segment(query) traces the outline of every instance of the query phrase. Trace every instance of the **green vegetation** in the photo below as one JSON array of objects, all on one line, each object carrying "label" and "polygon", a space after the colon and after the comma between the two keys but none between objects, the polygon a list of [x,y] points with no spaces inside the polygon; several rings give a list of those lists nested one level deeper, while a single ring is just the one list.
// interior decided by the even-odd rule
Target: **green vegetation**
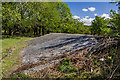
[{"label": "green vegetation", "polygon": [[4,56],[7,52],[8,54],[8,52],[10,49],[15,47],[15,45],[21,41],[31,39],[33,38],[27,37],[12,37],[4,38],[4,36],[2,40],[1,38],[2,46],[2,56]]},{"label": "green vegetation", "polygon": [[10,75],[10,78],[33,78],[30,76],[26,75],[22,73],[16,73],[18,74],[14,74]]},{"label": "green vegetation", "polygon": [[109,28],[108,24],[110,20],[108,19],[104,19],[104,17],[102,17],[96,16],[92,23],[91,27],[93,28],[91,28],[92,34],[98,34],[98,35],[102,34],[102,35],[110,33],[111,29]]},{"label": "green vegetation", "polygon": [[[106,19],[100,16],[96,16],[94,20],[93,21],[91,26],[86,26],[82,23],[84,22],[80,22],[76,19],[73,19],[72,16],[73,16],[70,11],[70,9],[66,3],[60,2],[10,2],[2,2],[2,31],[3,35],[7,35],[12,36],[10,37],[1,39],[2,43],[2,56],[3,56],[8,53],[9,50],[13,51],[6,57],[2,60],[2,67],[3,75],[4,77],[8,77],[8,75],[20,65],[22,59],[19,53],[25,47],[25,40],[31,39],[33,38],[27,37],[12,37],[14,36],[34,36],[41,36],[45,34],[47,34],[51,32],[62,33],[84,34],[103,35],[108,37],[115,36],[120,37],[120,13],[116,13],[116,11],[111,10],[110,13],[110,19]],[[47,78],[52,77],[59,78],[59,76],[63,78],[88,78],[95,79],[100,78],[98,79],[110,78],[117,77],[120,73],[120,66],[119,62],[120,58],[120,48],[114,48],[114,47],[110,49],[109,48],[105,54],[104,51],[100,53],[88,55],[86,58],[87,58],[86,62],[82,61],[84,64],[80,62],[80,63],[77,64],[76,59],[71,59],[73,58],[68,59],[64,59],[62,63],[56,68],[51,70],[51,73],[47,73],[46,77],[44,74],[44,79],[45,77]],[[21,74],[16,74],[9,76],[13,78],[17,77],[22,78],[26,78],[30,77],[30,76],[20,73]],[[119,9],[120,11],[120,2],[118,2]],[[81,65],[83,65],[82,68],[81,67],[80,69]]]},{"label": "green vegetation", "polygon": [[77,68],[73,68],[75,67],[71,65],[71,60],[69,59],[64,59],[64,60],[60,66],[59,65],[59,70],[60,70],[65,73],[65,72],[72,73],[76,71],[77,73]]},{"label": "green vegetation", "polygon": [[96,16],[92,23],[91,28],[91,33],[95,35],[95,34],[100,35],[113,36],[120,36],[120,23],[119,25],[120,21],[120,16],[119,18],[120,14],[117,14],[116,11],[111,10],[110,13],[111,19],[105,19],[104,17]]},{"label": "green vegetation", "polygon": [[[73,19],[72,16],[73,16],[70,11],[70,9],[66,3],[60,2],[54,2],[56,3],[50,2],[3,2],[2,5],[2,15],[3,15],[2,19],[3,23],[2,26],[2,30],[3,34],[16,35],[30,35],[39,36],[50,33],[50,32],[65,33],[73,33],[88,34],[105,35],[110,35],[119,36],[120,32],[120,14],[115,11],[111,10],[110,13],[110,17],[112,18],[106,19],[104,17],[96,16],[94,20],[93,21],[91,26],[86,26],[81,22],[76,19]],[[118,5],[120,4],[119,2]]]},{"label": "green vegetation", "polygon": [[[120,37],[120,13],[115,12],[117,11],[110,10],[109,14],[110,12],[110,18],[106,19],[104,18],[106,17],[96,16],[92,23],[91,28],[91,34],[94,34],[95,36],[95,34],[99,35],[103,35],[111,37],[109,36],[115,36]],[[119,1],[117,5],[118,7],[118,11],[120,11],[120,3]]]},{"label": "green vegetation", "polygon": [[[68,33],[88,33],[90,32],[85,30],[88,27],[84,28],[84,24],[81,22],[72,18],[72,13],[71,15],[70,9],[67,5],[66,3],[60,2],[54,2],[56,3],[50,2],[3,2],[2,5],[2,12],[3,18],[2,16],[3,25],[2,23],[3,34],[16,35],[43,35],[51,32]],[[89,30],[89,28],[87,29],[88,30]]]},{"label": "green vegetation", "polygon": [[5,38],[1,39],[2,41],[2,46],[3,44],[2,48],[3,46],[2,53],[3,57],[6,53],[7,54],[10,49],[12,50],[12,53],[8,54],[8,56],[3,59],[2,62],[2,67],[3,75],[6,76],[8,76],[6,75],[10,73],[8,72],[10,72],[17,68],[20,64],[22,59],[19,53],[21,50],[22,49],[25,47],[25,40],[31,39],[33,38],[27,37],[13,37],[9,38]]}]

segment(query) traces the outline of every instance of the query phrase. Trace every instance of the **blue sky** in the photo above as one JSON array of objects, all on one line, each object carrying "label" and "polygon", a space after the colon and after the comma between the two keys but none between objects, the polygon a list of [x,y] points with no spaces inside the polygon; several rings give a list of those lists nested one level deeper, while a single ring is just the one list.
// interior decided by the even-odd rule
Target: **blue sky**
[{"label": "blue sky", "polygon": [[117,8],[116,4],[112,4],[108,2],[63,2],[69,5],[67,6],[70,7],[71,13],[73,14],[73,18],[78,19],[81,21],[85,22],[85,25],[90,25],[92,20],[95,18],[95,15],[99,16],[103,16],[104,17],[109,18],[109,11],[112,9],[116,11],[118,10],[118,6]]}]

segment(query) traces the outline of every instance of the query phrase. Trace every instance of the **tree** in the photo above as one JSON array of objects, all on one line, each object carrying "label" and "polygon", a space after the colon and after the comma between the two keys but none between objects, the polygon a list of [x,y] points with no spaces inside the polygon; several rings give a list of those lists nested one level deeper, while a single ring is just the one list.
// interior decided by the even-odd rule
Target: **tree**
[{"label": "tree", "polygon": [[[3,4],[2,9],[3,21],[2,28],[4,31],[4,33],[11,35],[15,35],[17,33],[19,34],[42,35],[52,32],[56,32],[71,33],[85,33],[89,31],[84,31],[88,29],[85,29],[83,24],[84,23],[79,22],[78,20],[74,20],[70,11],[70,9],[66,3],[60,2],[4,2],[3,1],[2,6]],[[83,29],[84,27],[84,30],[81,29]]]},{"label": "tree", "polygon": [[11,2],[7,3],[2,3],[2,13],[3,17],[2,20],[3,18],[2,22],[3,20],[3,25],[2,26],[5,31],[5,34],[7,29],[9,31],[9,35],[15,34],[14,33],[17,27],[16,25],[19,23],[21,15],[20,17],[20,13],[19,15],[18,10],[16,6],[17,6],[17,3],[14,3]]},{"label": "tree", "polygon": [[109,20],[108,19],[104,19],[104,17],[96,16],[94,20],[92,22],[91,28],[92,26],[91,30],[92,34],[96,35],[95,34],[101,35],[99,34],[106,34],[110,32],[110,28],[108,26]]},{"label": "tree", "polygon": [[110,22],[111,26],[111,27],[114,31],[116,33],[120,33],[120,14],[118,13],[117,15],[116,11],[111,10],[110,13],[111,18],[112,18]]}]

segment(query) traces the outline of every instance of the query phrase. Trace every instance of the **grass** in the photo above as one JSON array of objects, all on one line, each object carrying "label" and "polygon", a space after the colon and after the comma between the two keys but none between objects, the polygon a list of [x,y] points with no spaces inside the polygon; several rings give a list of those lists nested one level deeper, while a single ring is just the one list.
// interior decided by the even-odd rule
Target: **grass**
[{"label": "grass", "polygon": [[10,38],[5,38],[1,39],[2,43],[2,55],[5,55],[9,50],[11,48],[15,47],[14,51],[5,58],[2,60],[2,67],[3,77],[7,76],[8,74],[17,68],[20,64],[22,59],[19,53],[25,46],[25,40],[31,39],[33,38],[27,37],[12,37]]},{"label": "grass", "polygon": [[2,45],[2,56],[6,54],[9,50],[9,49],[14,47],[16,44],[22,40],[24,40],[33,39],[29,37],[11,37],[9,38],[5,38],[1,39]]}]

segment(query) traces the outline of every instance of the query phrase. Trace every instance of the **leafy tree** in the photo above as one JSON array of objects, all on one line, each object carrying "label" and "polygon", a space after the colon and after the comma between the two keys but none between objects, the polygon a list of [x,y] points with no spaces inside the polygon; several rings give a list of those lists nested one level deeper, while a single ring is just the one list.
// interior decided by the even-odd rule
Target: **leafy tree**
[{"label": "leafy tree", "polygon": [[[17,34],[21,34],[42,35],[52,32],[56,32],[71,33],[88,33],[88,32],[89,28],[88,27],[84,27],[83,23],[76,20],[72,18],[72,13],[71,15],[70,9],[66,3],[60,2],[3,2],[2,5],[2,16],[3,14],[2,22],[3,20],[2,29],[3,29],[5,34],[14,35],[17,33]],[[88,28],[88,29],[84,29],[87,28]]]},{"label": "leafy tree", "polygon": [[111,18],[110,25],[111,23],[111,27],[114,31],[112,32],[116,33],[120,33],[120,14],[118,13],[117,15],[116,11],[111,10],[111,11],[110,15],[112,19]]},{"label": "leafy tree", "polygon": [[9,35],[15,34],[14,33],[17,27],[17,25],[19,22],[21,17],[19,13],[18,14],[18,10],[16,6],[18,4],[10,2],[9,3],[5,2],[7,3],[2,3],[2,7],[3,5],[2,9],[3,21],[3,29],[5,29],[5,34],[7,29],[9,31]]},{"label": "leafy tree", "polygon": [[92,23],[91,28],[92,26],[91,30],[92,34],[96,34],[100,35],[101,34],[106,34],[110,32],[110,28],[108,26],[109,20],[107,19],[105,19],[105,17],[96,16]]}]

